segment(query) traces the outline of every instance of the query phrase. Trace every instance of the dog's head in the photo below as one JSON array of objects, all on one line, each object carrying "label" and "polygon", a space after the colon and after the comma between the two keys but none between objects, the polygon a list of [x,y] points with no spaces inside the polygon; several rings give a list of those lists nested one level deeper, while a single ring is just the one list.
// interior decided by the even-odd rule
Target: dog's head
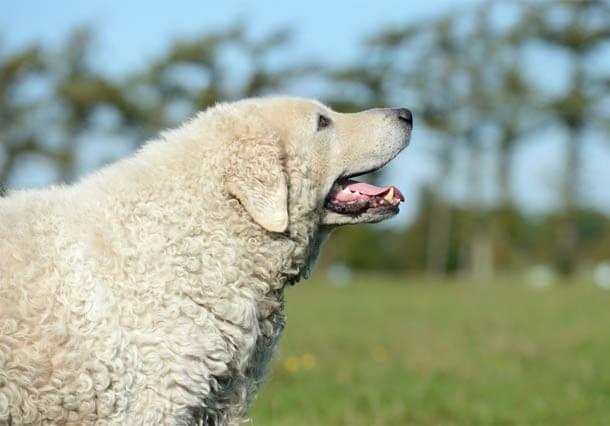
[{"label": "dog's head", "polygon": [[317,102],[305,99],[281,98],[250,99],[225,106],[224,111],[230,110],[230,117],[226,121],[226,126],[234,125],[233,139],[229,142],[225,184],[226,192],[239,200],[255,222],[271,232],[284,232],[290,223],[290,202],[301,203],[307,214],[319,214],[319,224],[328,226],[381,221],[398,213],[399,205],[404,199],[400,191],[392,185],[383,188],[355,181],[354,177],[378,170],[391,160],[407,146],[411,136],[412,118],[409,110],[402,108],[375,109],[349,114],[336,112]]}]

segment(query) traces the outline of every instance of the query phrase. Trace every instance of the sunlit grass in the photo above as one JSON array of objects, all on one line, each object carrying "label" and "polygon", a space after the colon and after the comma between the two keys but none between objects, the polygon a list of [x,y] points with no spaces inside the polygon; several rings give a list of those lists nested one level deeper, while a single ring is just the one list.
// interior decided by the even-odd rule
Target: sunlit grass
[{"label": "sunlit grass", "polygon": [[610,423],[610,292],[600,290],[587,283],[567,284],[543,290],[530,289],[516,280],[495,284],[442,283],[426,281],[368,277],[341,288],[329,286],[318,279],[303,283],[287,292],[288,325],[270,374],[251,413],[254,425],[601,425]]}]

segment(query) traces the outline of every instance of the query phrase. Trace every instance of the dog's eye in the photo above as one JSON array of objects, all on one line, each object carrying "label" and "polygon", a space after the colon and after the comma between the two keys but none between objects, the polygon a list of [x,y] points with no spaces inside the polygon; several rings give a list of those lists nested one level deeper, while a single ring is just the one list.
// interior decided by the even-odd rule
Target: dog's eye
[{"label": "dog's eye", "polygon": [[331,119],[323,115],[319,115],[318,118],[318,122],[317,129],[318,131],[323,129],[331,125],[332,122]]}]

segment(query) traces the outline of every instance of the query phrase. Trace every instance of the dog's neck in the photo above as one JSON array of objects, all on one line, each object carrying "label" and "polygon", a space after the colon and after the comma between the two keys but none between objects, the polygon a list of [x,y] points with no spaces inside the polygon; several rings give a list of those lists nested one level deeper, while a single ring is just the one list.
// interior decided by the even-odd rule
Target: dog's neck
[{"label": "dog's neck", "polygon": [[[138,270],[171,270],[176,279],[170,283],[148,282],[155,297],[167,299],[169,314],[173,304],[195,306],[210,313],[207,317],[221,328],[231,324],[232,341],[239,341],[225,370],[217,376],[219,386],[214,401],[231,401],[230,406],[246,406],[234,398],[246,398],[247,403],[253,398],[284,327],[284,290],[287,284],[293,284],[308,276],[327,232],[319,228],[319,212],[315,210],[315,200],[308,190],[306,175],[287,164],[287,174],[290,178],[289,227],[284,233],[268,232],[255,222],[236,199],[208,188],[220,188],[218,170],[208,170],[205,181],[186,175],[199,172],[195,158],[189,168],[174,168],[165,157],[151,150],[165,148],[160,145],[149,147],[149,153],[121,166],[121,176],[128,172],[128,179],[113,179],[113,169],[107,170],[103,179],[93,180],[82,188],[86,192],[97,191],[95,201],[81,216],[90,222],[87,229],[99,234],[97,257],[108,260],[114,257],[121,266],[116,273],[125,274]],[[106,203],[114,209],[123,209],[122,221],[96,215],[96,203]],[[163,181],[154,179],[157,168],[166,168]],[[225,388],[221,384],[226,373],[233,376]],[[208,338],[203,334],[190,337],[195,340]],[[207,183],[188,186],[185,182]]]}]

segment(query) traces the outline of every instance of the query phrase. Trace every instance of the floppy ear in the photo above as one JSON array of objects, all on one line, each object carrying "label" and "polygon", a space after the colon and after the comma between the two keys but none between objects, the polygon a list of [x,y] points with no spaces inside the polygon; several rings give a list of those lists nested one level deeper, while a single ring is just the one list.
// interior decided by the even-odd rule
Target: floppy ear
[{"label": "floppy ear", "polygon": [[254,221],[267,230],[273,232],[283,232],[287,229],[289,221],[288,214],[288,188],[282,160],[279,135],[268,130],[249,134],[231,142],[228,152],[228,165],[225,176],[225,188],[228,193],[238,199]]}]

